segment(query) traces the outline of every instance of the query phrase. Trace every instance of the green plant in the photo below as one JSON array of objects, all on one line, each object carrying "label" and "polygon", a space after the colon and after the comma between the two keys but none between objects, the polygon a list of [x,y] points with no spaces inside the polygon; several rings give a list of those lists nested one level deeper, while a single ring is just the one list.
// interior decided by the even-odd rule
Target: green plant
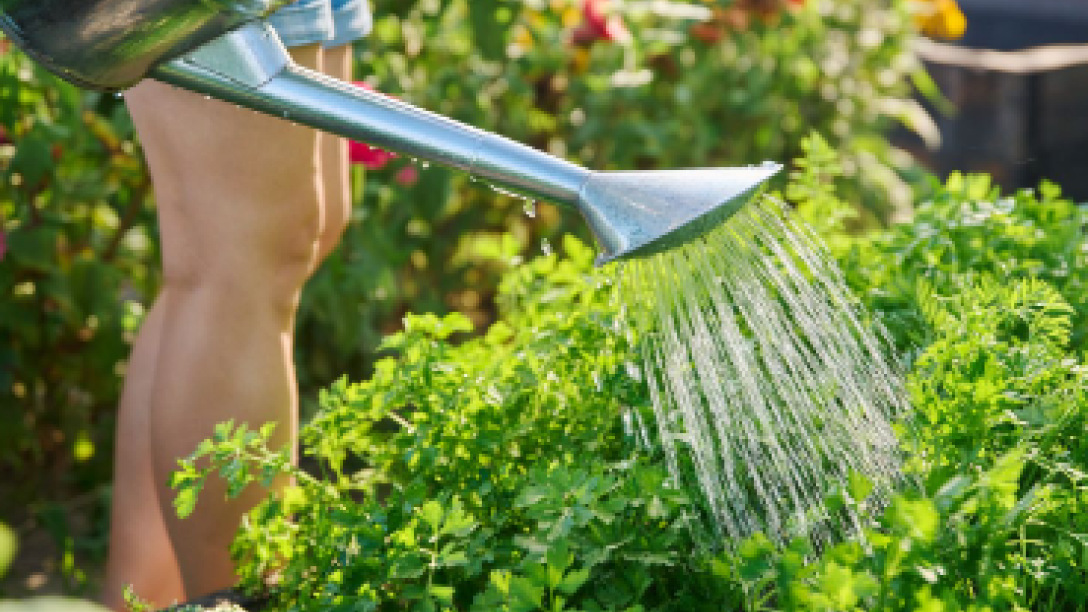
[{"label": "green plant", "polygon": [[[699,495],[675,486],[638,422],[650,418],[647,393],[633,359],[639,338],[615,330],[621,299],[611,290],[609,273],[590,269],[591,252],[574,238],[564,239],[568,259],[544,256],[509,271],[500,286],[501,319],[475,339],[464,316],[410,315],[383,346],[398,356],[380,362],[372,379],[359,383],[338,382],[321,396],[322,409],[302,434],[321,474],[307,474],[289,466],[286,452],[266,448],[267,434],[227,423],[187,461],[175,479],[182,512],[190,510],[206,477],[225,477],[236,491],[284,472],[295,475],[296,485],[270,497],[249,516],[233,547],[247,588],[270,591],[281,610],[782,610],[1084,610],[1088,601],[1088,462],[1085,370],[1075,344],[1086,319],[1063,293],[1076,291],[1079,273],[1068,269],[1084,241],[1066,224],[1080,213],[1048,187],[1042,197],[1024,191],[997,208],[974,199],[993,194],[980,178],[953,177],[910,224],[860,238],[842,235],[841,201],[833,187],[836,161],[825,142],[814,136],[786,194],[801,205],[801,214],[832,220],[820,227],[844,265],[844,273],[900,343],[918,342],[903,354],[915,416],[901,431],[909,469],[923,486],[900,494],[862,530],[863,537],[814,552],[800,540],[778,549],[761,535],[723,551],[702,530]],[[856,476],[828,495],[829,505],[864,504],[873,486]],[[948,246],[933,256],[916,247],[920,238]],[[964,229],[962,211],[975,211]]]},{"label": "green plant", "polygon": [[[1088,218],[1083,210],[1061,196],[1060,187],[1044,182],[1039,190],[1023,190],[1003,196],[985,175],[966,176],[952,175],[945,185],[937,186],[930,200],[919,205],[912,222],[860,241],[844,263],[848,281],[873,309],[886,315],[888,326],[901,349],[926,345],[931,339],[920,305],[930,287],[940,292],[956,285],[958,277],[988,275],[1001,279],[1034,277],[1048,282],[1076,312],[1077,321],[1088,315],[1088,250],[1084,248],[1083,229]],[[1074,325],[1071,330],[1071,349],[1083,350],[1087,336],[1083,326]],[[928,286],[917,284],[923,278]]]},{"label": "green plant", "polygon": [[[1049,184],[1004,198],[985,176],[952,176],[946,184],[936,186],[931,200],[918,207],[913,222],[861,237],[844,236],[840,223],[847,209],[827,185],[835,173],[834,160],[817,138],[805,144],[813,152],[794,178],[799,184],[789,193],[807,218],[830,221],[820,227],[840,258],[847,279],[887,328],[910,371],[909,388],[916,411],[914,427],[906,439],[911,470],[922,477],[939,513],[938,524],[952,528],[933,542],[956,542],[943,553],[933,549],[926,567],[943,567],[940,581],[932,579],[928,597],[954,576],[967,581],[967,593],[977,598],[991,595],[989,584],[1010,598],[996,608],[1018,605],[1030,609],[1082,609],[1088,599],[1084,507],[1088,485],[1088,449],[1082,440],[1086,423],[1084,367],[1079,356],[1083,345],[1085,261],[1084,213]],[[986,498],[998,504],[982,515],[981,500],[954,507],[941,501],[942,495],[999,478],[1004,494]],[[954,607],[968,605],[960,596],[940,595]],[[964,567],[964,561],[987,564]]]},{"label": "green plant", "polygon": [[603,286],[606,277],[591,270],[592,252],[574,238],[565,239],[568,261],[550,255],[526,264],[507,277],[502,288],[505,318],[481,337],[454,345],[449,337],[472,330],[464,316],[407,316],[404,331],[388,337],[384,345],[401,356],[380,362],[371,381],[350,385],[342,380],[321,395],[323,409],[301,434],[310,453],[320,461],[324,479],[290,468],[287,454],[266,449],[268,430],[256,432],[227,423],[187,461],[175,478],[180,513],[190,512],[204,480],[214,474],[227,479],[233,492],[286,471],[295,477],[296,485],[270,498],[253,512],[234,546],[248,588],[271,588],[280,607],[304,609],[624,610],[655,601],[657,609],[709,609],[731,597],[686,585],[692,573],[706,573],[705,559],[681,553],[700,546],[695,504],[671,483],[661,464],[635,451],[635,438],[623,431],[621,412],[646,408],[645,392],[629,373],[630,346],[611,331],[617,313]]},{"label": "green plant", "polygon": [[54,485],[101,482],[109,470],[112,417],[129,338],[139,321],[142,301],[157,284],[153,213],[145,204],[150,185],[133,138],[133,128],[121,104],[111,96],[80,92],[58,81],[17,52],[0,52],[0,229],[6,240],[0,270],[0,400],[0,471],[19,470],[39,476],[4,480],[25,483],[29,490],[5,489],[5,497],[18,502],[43,489],[43,478]]}]

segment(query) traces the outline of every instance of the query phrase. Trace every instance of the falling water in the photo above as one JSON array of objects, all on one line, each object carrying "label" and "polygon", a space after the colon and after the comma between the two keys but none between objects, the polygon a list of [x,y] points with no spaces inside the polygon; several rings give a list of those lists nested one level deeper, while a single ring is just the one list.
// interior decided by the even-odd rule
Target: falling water
[{"label": "falling water", "polygon": [[[861,518],[851,509],[830,513],[823,502],[831,491],[842,489],[853,471],[865,476],[876,486],[867,507],[881,507],[902,477],[893,422],[907,417],[908,408],[900,377],[884,355],[885,339],[850,295],[839,270],[810,231],[785,215],[779,202],[767,198],[753,202],[709,235],[684,247],[631,263],[621,272],[621,294],[629,300],[627,324],[644,334],[642,375],[649,385],[660,446],[675,478],[702,490],[706,515],[720,539],[733,543],[760,531],[779,544],[803,535],[819,548],[857,530]],[[637,430],[637,418],[626,416],[630,429]]]}]

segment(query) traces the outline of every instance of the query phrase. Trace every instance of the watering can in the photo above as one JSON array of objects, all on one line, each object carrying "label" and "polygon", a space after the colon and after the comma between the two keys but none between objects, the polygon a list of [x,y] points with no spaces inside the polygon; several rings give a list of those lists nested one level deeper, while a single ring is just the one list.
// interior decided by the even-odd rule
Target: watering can
[{"label": "watering can", "polygon": [[565,205],[580,212],[600,245],[599,265],[614,260],[645,256],[678,246],[704,235],[738,211],[781,166],[772,162],[744,168],[714,168],[653,171],[595,172],[505,138],[295,65],[275,32],[262,19],[291,0],[0,0],[0,27],[19,48],[59,76],[81,87],[109,91],[123,90],[148,77],[254,110],[421,159],[461,169],[506,192]]}]

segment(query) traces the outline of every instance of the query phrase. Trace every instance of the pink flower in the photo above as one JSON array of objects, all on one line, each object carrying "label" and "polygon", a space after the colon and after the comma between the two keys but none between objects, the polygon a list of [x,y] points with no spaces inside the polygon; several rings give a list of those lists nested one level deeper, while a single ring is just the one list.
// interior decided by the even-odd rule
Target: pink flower
[{"label": "pink flower", "polygon": [[395,175],[394,180],[400,185],[408,187],[415,185],[419,179],[419,170],[414,164],[410,164],[401,168]]},{"label": "pink flower", "polygon": [[[349,160],[351,164],[363,165],[366,168],[375,170],[383,168],[396,154],[369,145],[365,143],[352,140],[349,143]],[[364,82],[355,82],[354,84],[369,90],[374,90],[371,86]]]},{"label": "pink flower", "polygon": [[573,32],[572,37],[573,43],[589,45],[598,40],[623,43],[631,40],[631,34],[620,15],[608,15],[605,10],[609,0],[583,0],[583,23]]},{"label": "pink flower", "polygon": [[369,169],[381,169],[396,155],[378,148],[372,147],[364,143],[355,141],[349,141],[349,157],[350,163],[358,165],[360,164]]}]

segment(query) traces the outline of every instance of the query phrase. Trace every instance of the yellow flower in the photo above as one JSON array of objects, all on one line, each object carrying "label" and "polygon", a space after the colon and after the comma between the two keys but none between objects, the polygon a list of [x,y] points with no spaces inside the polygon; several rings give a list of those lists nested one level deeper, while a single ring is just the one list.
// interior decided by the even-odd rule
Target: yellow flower
[{"label": "yellow flower", "polygon": [[916,5],[915,20],[920,30],[926,35],[931,37],[952,40],[963,36],[966,26],[966,18],[954,0],[920,0]]}]

